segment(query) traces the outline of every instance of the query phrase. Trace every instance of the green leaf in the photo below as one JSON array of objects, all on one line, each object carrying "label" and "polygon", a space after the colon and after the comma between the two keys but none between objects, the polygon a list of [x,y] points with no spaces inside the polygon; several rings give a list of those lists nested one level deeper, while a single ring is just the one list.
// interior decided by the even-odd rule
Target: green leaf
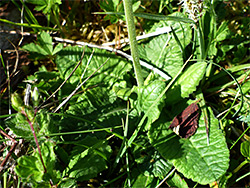
[{"label": "green leaf", "polygon": [[155,187],[157,186],[157,182],[155,177],[150,176],[146,176],[138,170],[139,169],[134,168],[131,173],[131,187],[140,188],[140,187],[147,188]]},{"label": "green leaf", "polygon": [[213,114],[211,109],[209,109],[209,135],[210,142],[208,146],[207,141],[206,129],[204,121],[204,114],[202,113],[199,120],[199,126],[196,132],[193,136],[188,139],[181,138],[174,133],[173,131],[168,129],[171,122],[168,121],[166,122],[162,119],[151,126],[149,134],[149,137],[152,144],[161,154],[164,158],[172,162],[176,169],[183,174],[186,178],[190,178],[194,181],[203,185],[211,183],[219,179],[223,175],[224,175],[229,165],[229,151],[224,137],[218,125],[218,120],[214,118]]},{"label": "green leaf", "polygon": [[[136,109],[139,113],[140,116],[143,113],[141,112],[146,113],[149,108],[155,101],[163,90],[164,90],[166,86],[164,82],[160,81],[154,81],[148,85],[141,87],[135,87],[134,90],[137,95],[138,96],[136,100],[131,102]],[[155,105],[151,112],[148,116],[148,120],[147,125],[145,129],[147,130],[147,126],[148,126],[156,120],[157,120],[160,114],[164,104],[164,98],[161,98],[157,105]]]},{"label": "green leaf", "polygon": [[250,159],[250,142],[248,141],[243,141],[245,142],[241,143],[241,147],[240,150],[242,155],[247,158]]},{"label": "green leaf", "polygon": [[21,113],[17,113],[15,117],[11,117],[11,118],[6,120],[6,125],[8,125],[8,126],[14,133],[15,134],[18,136],[26,137],[31,136],[32,136],[32,134],[30,126],[27,121],[26,117],[22,114]]},{"label": "green leaf", "polygon": [[173,165],[166,160],[160,156],[159,152],[154,149],[155,148],[151,148],[150,147],[151,151],[148,149],[146,154],[144,155],[146,156],[142,156],[138,159],[136,159],[137,163],[137,167],[140,171],[144,173],[145,176],[158,177],[161,179],[165,178],[165,177],[171,169]]},{"label": "green leaf", "polygon": [[17,161],[18,165],[16,166],[15,171],[19,177],[22,177],[23,179],[27,179],[27,181],[33,180],[34,181],[38,182],[42,181],[44,173],[43,172],[43,168],[39,158],[38,158],[34,156],[21,156]]},{"label": "green leaf", "polygon": [[33,53],[37,53],[42,55],[45,56],[49,54],[42,48],[42,47],[38,45],[33,43],[29,43],[29,44],[24,45],[22,48],[28,51]]},{"label": "green leaf", "polygon": [[[148,61],[150,61],[150,63],[163,70],[167,73],[172,77],[174,77],[183,65],[183,54],[180,49],[177,42],[174,38],[173,35],[167,44],[169,37],[168,33],[157,37],[155,37],[147,43],[146,44],[144,43],[138,46],[138,49],[140,53],[140,57]],[[191,30],[189,24],[182,23],[181,25],[180,23],[173,21],[159,21],[161,22],[155,24],[149,32],[153,32],[160,28],[162,28],[172,26],[179,40],[183,47],[186,47],[191,41]],[[184,16],[183,14],[179,13],[174,13],[173,16]]]},{"label": "green leaf", "polygon": [[[34,114],[33,109],[27,109],[26,112],[32,114],[30,120],[33,124],[35,131],[37,135],[43,135],[52,133],[57,131],[57,129],[51,120],[51,119],[48,113],[47,112],[42,110],[37,113],[36,116],[34,123],[33,121],[32,121],[33,117],[32,115]],[[33,135],[29,124],[27,121],[26,117],[22,114],[21,113],[17,113],[16,116],[12,117],[11,118],[6,120],[6,123],[11,130],[18,136],[25,137],[23,138],[30,137],[26,139],[33,139]]]},{"label": "green leaf", "polygon": [[44,14],[50,13],[51,9],[54,5],[59,4],[57,5],[61,4],[61,0],[26,0],[27,3],[31,3],[37,5],[35,8],[35,10],[39,11],[43,11]]},{"label": "green leaf", "polygon": [[[67,111],[67,112],[60,121],[59,124],[60,130],[63,132],[82,130],[91,130],[96,128],[100,128],[118,126],[122,124],[122,119],[125,119],[127,114],[126,105],[123,101],[117,98],[113,91],[106,88],[106,86],[99,86],[88,90],[75,101],[72,104]],[[64,136],[64,139],[69,140],[77,140],[81,138],[87,136],[80,134],[78,135],[70,135]],[[131,115],[129,118],[131,118],[129,122],[132,123],[131,128],[131,132],[136,124],[132,122],[137,118]],[[97,132],[94,134],[100,138],[104,138],[107,132]],[[113,132],[118,132],[121,134],[122,129],[117,129]]]},{"label": "green leaf", "polygon": [[188,188],[189,187],[187,183],[184,178],[183,178],[179,175],[180,174],[174,173],[175,174],[168,179],[167,180],[167,184],[171,187],[186,188]]},{"label": "green leaf", "polygon": [[69,177],[75,178],[79,181],[89,180],[91,178],[96,177],[98,173],[107,168],[106,161],[109,157],[111,153],[111,147],[101,140],[98,140],[94,137],[87,136],[83,141],[79,142],[80,146],[76,146],[73,151],[73,154],[71,158],[68,167],[69,165]]},{"label": "green leaf", "polygon": [[52,55],[54,55],[63,49],[63,45],[64,44],[60,43],[56,45],[53,51]]},{"label": "green leaf", "polygon": [[43,160],[47,170],[47,173],[44,172],[44,169],[39,156],[38,151],[34,152],[32,156],[23,156],[19,158],[18,157],[17,163],[18,163],[15,169],[15,173],[16,172],[18,176],[22,178],[24,182],[33,183],[38,183],[46,182],[47,186],[50,186],[49,182],[50,178],[53,182],[57,182],[57,174],[59,173],[54,170],[56,160],[56,156],[53,149],[54,145],[53,143],[46,141],[48,142],[44,142],[41,146],[41,152]]},{"label": "green leaf", "polygon": [[[132,65],[128,62],[114,54],[103,50],[95,49],[93,57],[82,79],[83,80],[92,74],[96,70],[109,58],[110,58],[106,64],[95,74],[88,81],[85,85],[106,84],[112,86],[116,82],[123,79],[124,75],[132,69]],[[56,63],[59,71],[61,75],[64,79],[68,77],[80,59],[84,48],[80,48],[76,46],[74,47],[67,47],[62,50],[57,54]],[[82,63],[71,77],[69,80],[71,83],[75,83],[79,82],[82,75],[86,67],[88,59],[89,59],[92,52],[92,48],[85,47],[85,53]]]},{"label": "green leaf", "polygon": [[40,35],[38,35],[37,40],[41,46],[47,53],[48,55],[52,55],[53,47],[52,42],[52,38],[47,32],[43,31],[42,31]]},{"label": "green leaf", "polygon": [[182,16],[176,15],[167,15],[169,16],[155,14],[145,13],[135,13],[135,16],[141,17],[146,19],[155,20],[162,21],[162,20],[166,21],[179,22],[183,22],[180,24],[186,23],[190,23],[188,24],[193,23],[194,25],[194,21],[193,20]]},{"label": "green leaf", "polygon": [[[56,53],[53,53],[52,37],[47,33],[44,31],[43,31],[38,35],[37,40],[38,44],[30,43],[28,44],[23,46],[22,48],[28,51],[33,53],[37,53],[42,55],[45,56],[49,55],[53,55]],[[57,52],[62,49],[62,44],[58,44],[55,52]]]},{"label": "green leaf", "polygon": [[66,178],[62,180],[59,185],[58,188],[77,188],[78,186],[77,185],[77,181],[73,178]]},{"label": "green leaf", "polygon": [[205,73],[207,64],[204,62],[198,62],[194,64],[193,64],[187,68],[181,76],[179,76],[177,80],[171,88],[171,89],[167,91],[166,96],[167,94],[166,102],[174,104],[182,99],[187,97],[195,91],[197,86],[199,85],[200,81],[203,77]]},{"label": "green leaf", "polygon": [[228,38],[231,34],[231,32],[229,28],[228,27],[228,23],[226,22],[222,22],[220,26],[217,31],[216,36],[216,40],[217,42],[222,41]]}]

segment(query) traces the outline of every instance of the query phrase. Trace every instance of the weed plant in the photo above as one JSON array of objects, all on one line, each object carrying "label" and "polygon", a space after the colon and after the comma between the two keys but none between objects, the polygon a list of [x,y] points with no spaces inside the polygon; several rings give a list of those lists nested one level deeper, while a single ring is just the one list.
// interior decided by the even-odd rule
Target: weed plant
[{"label": "weed plant", "polygon": [[[2,187],[164,187],[245,187],[250,186],[249,176],[250,154],[249,121],[249,92],[250,88],[249,75],[249,7],[242,1],[234,1],[184,0],[180,2],[169,0],[150,1],[114,0],[89,1],[33,0],[21,0],[19,4],[13,0],[27,22],[23,23],[14,23],[1,18],[0,23],[22,26],[24,32],[37,35],[36,39],[32,42],[18,46],[18,50],[28,52],[30,61],[38,63],[38,70],[27,76],[18,87],[20,92],[16,92],[10,87],[1,90],[1,100],[8,104],[9,100],[5,96],[11,96],[11,114],[1,114],[1,132],[2,148],[1,181]],[[46,25],[40,25],[34,14],[37,11],[43,14],[47,20]],[[1,55],[1,63],[7,78],[11,82],[6,61]],[[136,37],[142,31],[152,35],[138,41]],[[117,49],[107,47],[110,38],[114,39]],[[181,117],[173,130],[168,127],[177,117]],[[190,135],[182,133],[187,127],[194,132]],[[129,46],[121,41],[129,36]],[[52,68],[48,69],[48,64],[52,64]],[[69,39],[77,39],[82,41],[73,41]],[[10,138],[11,144],[7,143]]]}]

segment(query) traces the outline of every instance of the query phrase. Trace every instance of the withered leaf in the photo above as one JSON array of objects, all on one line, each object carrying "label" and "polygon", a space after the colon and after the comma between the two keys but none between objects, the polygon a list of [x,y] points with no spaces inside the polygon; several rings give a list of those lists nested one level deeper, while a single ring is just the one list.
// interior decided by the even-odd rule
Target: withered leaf
[{"label": "withered leaf", "polygon": [[174,118],[170,126],[168,127],[170,128],[183,138],[188,138],[193,135],[196,131],[198,127],[199,112],[199,108],[197,104],[197,102],[190,104],[187,108]]}]

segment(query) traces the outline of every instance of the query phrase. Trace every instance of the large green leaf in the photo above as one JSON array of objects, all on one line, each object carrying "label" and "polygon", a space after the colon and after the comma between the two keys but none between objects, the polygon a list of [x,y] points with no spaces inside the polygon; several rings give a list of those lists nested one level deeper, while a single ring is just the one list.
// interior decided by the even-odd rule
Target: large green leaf
[{"label": "large green leaf", "polygon": [[182,173],[185,177],[190,178],[194,181],[204,185],[211,183],[217,180],[225,173],[228,168],[229,164],[229,153],[224,136],[219,128],[218,124],[218,120],[214,118],[214,117],[210,108],[208,117],[209,123],[209,139],[210,141],[208,146],[207,142],[207,138],[205,125],[204,120],[204,114],[202,113],[199,120],[199,127],[194,135],[188,139],[181,138],[174,133],[170,130],[168,128],[171,122],[167,121],[165,123],[163,119],[162,120],[152,125],[149,133],[149,137],[152,144],[161,154],[165,158],[171,161],[178,171]]},{"label": "large green leaf", "polygon": [[64,79],[68,77],[73,70],[76,65],[81,58],[82,52],[85,51],[83,60],[81,64],[76,71],[69,80],[72,84],[83,80],[89,76],[95,71],[109,58],[110,58],[106,64],[95,74],[88,81],[85,85],[102,84],[107,84],[111,86],[117,81],[122,80],[124,75],[131,70],[132,66],[129,62],[119,57],[113,53],[108,52],[103,50],[95,49],[93,57],[90,62],[82,79],[81,78],[87,65],[88,60],[93,50],[85,46],[85,49],[75,46],[73,47],[67,47],[62,50],[57,54],[56,63],[59,71],[61,75]]},{"label": "large green leaf", "polygon": [[[166,43],[169,37],[168,33],[164,35],[161,35],[152,39],[151,41],[146,44],[144,43],[140,45],[139,46],[140,57],[148,61],[159,68],[163,70],[167,73],[172,77],[174,77],[183,65],[183,53],[182,53],[178,44],[173,36],[171,38],[169,41],[167,46],[166,47]],[[191,30],[189,24],[183,23],[179,23],[175,21],[160,21],[160,22],[154,25],[150,31],[151,32],[153,32],[159,28],[167,27],[172,26],[179,40],[183,47],[184,48],[190,43],[192,35],[191,34]],[[184,17],[184,15],[180,13],[175,13],[171,15],[175,16]]]},{"label": "large green leaf", "polygon": [[[77,101],[72,104],[67,111],[67,114],[63,117],[59,123],[60,128],[62,132],[74,131],[81,130],[90,130],[96,128],[110,127],[119,125],[123,124],[121,119],[126,117],[126,105],[120,99],[116,100],[116,97],[113,92],[109,90],[105,87],[100,86],[89,90],[79,97],[78,97]],[[64,137],[66,139],[73,140],[77,139],[83,135],[69,135]],[[105,136],[105,133],[101,132],[97,133],[100,136]],[[72,119],[72,115],[75,117],[73,122]]]},{"label": "large green leaf", "polygon": [[[31,115],[30,121],[33,122],[33,126],[37,135],[44,135],[52,133],[57,131],[57,129],[54,125],[52,120],[51,120],[50,116],[46,111],[42,110],[39,111],[36,115],[35,121],[31,120],[34,118],[34,114],[33,109],[30,109],[26,108],[26,113],[32,114]],[[29,137],[29,139],[33,139],[33,136],[30,125],[29,124],[26,117],[22,114],[21,113],[17,113],[16,116],[10,118],[6,120],[6,123],[11,130],[18,136],[25,137],[23,138]]]},{"label": "large green leaf", "polygon": [[107,166],[106,162],[110,156],[111,152],[111,148],[107,143],[97,139],[93,137],[88,136],[80,142],[77,143],[78,147],[77,145],[73,150],[69,164],[69,169],[68,174],[69,172],[69,177],[75,178],[80,181],[87,180],[91,178],[96,177],[99,172],[107,168]]},{"label": "large green leaf", "polygon": [[43,184],[39,186],[45,186],[44,183],[46,183],[46,186],[49,186],[49,181],[52,180],[55,184],[57,180],[57,175],[59,172],[54,170],[56,160],[56,156],[53,149],[54,145],[53,143],[46,141],[41,146],[41,151],[42,157],[47,171],[45,174],[44,169],[41,160],[37,151],[32,154],[34,155],[30,156],[23,156],[17,159],[17,165],[15,171],[19,177],[21,177],[25,183],[26,182],[36,184]]},{"label": "large green leaf", "polygon": [[167,91],[166,96],[167,94],[166,102],[174,104],[182,99],[187,97],[196,90],[196,88],[199,84],[205,73],[207,64],[204,62],[198,62],[194,64],[193,64],[185,70],[183,74],[180,76],[179,76],[177,80],[171,88],[171,89]]},{"label": "large green leaf", "polygon": [[[142,111],[144,113],[146,113],[149,108],[155,101],[161,93],[165,88],[166,86],[164,82],[160,81],[154,81],[148,85],[140,87],[135,87],[134,90],[136,94],[137,92],[137,97],[135,101],[132,102],[133,105],[139,113],[137,114],[141,115]],[[164,104],[164,97],[162,97],[159,101],[157,105],[155,105],[151,112],[148,116],[148,120],[147,125],[149,125],[156,120],[157,120],[160,114]]]}]

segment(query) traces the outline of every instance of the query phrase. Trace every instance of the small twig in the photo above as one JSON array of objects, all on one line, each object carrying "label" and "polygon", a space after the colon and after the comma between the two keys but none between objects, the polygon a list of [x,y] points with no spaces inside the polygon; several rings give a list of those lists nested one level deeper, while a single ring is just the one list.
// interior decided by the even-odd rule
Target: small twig
[{"label": "small twig", "polygon": [[[146,34],[139,36],[136,37],[137,42],[139,40],[145,39],[151,37],[157,36],[163,34],[170,33],[171,31],[170,27],[162,27],[164,28],[160,28],[158,29],[154,32]],[[114,42],[108,42],[101,45],[103,46],[111,46],[116,45],[116,44],[115,40]],[[121,39],[120,42],[121,46],[123,44],[127,44],[129,41],[129,39],[127,38],[123,39]]]},{"label": "small twig", "polygon": [[12,114],[11,109],[11,98],[10,83],[10,79],[9,68],[9,64],[7,60],[6,64],[7,62],[6,70],[7,68],[7,78],[8,88],[9,102],[9,114]]},{"label": "small twig", "polygon": [[[111,47],[98,45],[88,43],[79,41],[75,41],[68,39],[64,39],[57,37],[53,37],[54,40],[58,42],[62,42],[66,43],[73,44],[81,46],[87,46],[91,48],[95,48],[102,49],[109,51],[114,52],[118,54],[123,56],[129,60],[132,61],[132,56],[131,56],[120,50],[115,49]],[[150,70],[164,78],[164,79],[169,80],[172,78],[165,73],[159,69],[141,60],[140,59],[140,64],[144,67]]]},{"label": "small twig", "polygon": [[[24,30],[22,25],[21,27],[21,36],[22,36],[18,44],[18,46],[20,46],[22,42],[24,37],[23,36],[23,32]],[[24,11],[24,4],[22,4],[21,15],[21,24],[23,24],[23,17],[24,13],[23,15]]]},{"label": "small twig", "polygon": [[[81,46],[87,46],[91,48],[95,48],[102,49],[109,51],[114,52],[118,54],[123,56],[129,60],[132,60],[132,57],[124,52],[120,50],[115,49],[111,47],[108,46],[113,45],[117,44],[114,42],[110,43],[106,43],[102,45],[98,45],[92,44],[86,42],[76,41],[68,39],[64,39],[59,37],[53,37],[54,40],[58,42],[73,44]],[[164,79],[169,80],[172,78],[156,67],[153,66],[144,61],[140,60],[140,65],[150,70],[164,78]],[[159,28],[156,32],[151,33],[136,37],[137,40],[141,40],[142,39],[159,35],[171,32],[169,27]],[[28,32],[22,32],[23,36],[32,36],[36,37],[36,35],[34,35]],[[0,34],[1,32],[5,32],[11,34],[17,34],[17,32],[15,31],[8,31],[0,30]],[[127,43],[128,41],[128,39],[125,39],[121,40],[121,43]]]},{"label": "small twig", "polygon": [[173,174],[176,169],[174,166],[174,169],[168,173],[166,177],[155,187],[158,188],[169,178],[169,176]]},{"label": "small twig", "polygon": [[6,38],[11,44],[13,46],[16,53],[16,59],[13,71],[12,72],[10,75],[11,78],[12,76],[16,71],[18,66],[19,57],[19,54],[16,46],[7,38]]}]

